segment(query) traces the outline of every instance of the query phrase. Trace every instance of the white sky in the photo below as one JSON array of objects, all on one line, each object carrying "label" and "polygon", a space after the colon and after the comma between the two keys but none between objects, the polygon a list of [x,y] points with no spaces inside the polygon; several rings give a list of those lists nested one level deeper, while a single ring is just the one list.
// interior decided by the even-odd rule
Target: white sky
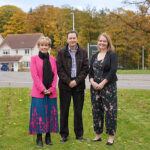
[{"label": "white sky", "polygon": [[22,9],[23,11],[27,12],[31,9],[29,8],[35,9],[37,7],[45,4],[46,5],[52,5],[56,7],[62,7],[64,5],[68,5],[75,8],[82,10],[86,9],[87,7],[91,8],[95,7],[97,10],[105,8],[109,8],[111,10],[122,7],[125,9],[135,10],[136,9],[130,6],[130,8],[126,6],[121,2],[124,0],[0,0],[0,7],[6,5],[13,5],[18,7]]}]

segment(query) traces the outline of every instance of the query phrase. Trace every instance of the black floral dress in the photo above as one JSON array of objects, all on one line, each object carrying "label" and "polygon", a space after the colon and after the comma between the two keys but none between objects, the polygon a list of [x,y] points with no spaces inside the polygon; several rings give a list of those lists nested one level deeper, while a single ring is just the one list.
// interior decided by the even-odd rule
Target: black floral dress
[{"label": "black floral dress", "polygon": [[[92,109],[94,128],[94,130],[96,134],[100,134],[103,132],[104,118],[105,115],[105,121],[106,133],[110,135],[114,135],[116,131],[117,123],[117,89],[116,82],[112,83],[107,83],[102,90],[95,90],[91,85],[91,95]],[[103,72],[103,60],[99,61],[96,58],[92,66],[93,67],[94,75],[94,81],[98,83],[99,83],[104,79],[102,78]]]}]

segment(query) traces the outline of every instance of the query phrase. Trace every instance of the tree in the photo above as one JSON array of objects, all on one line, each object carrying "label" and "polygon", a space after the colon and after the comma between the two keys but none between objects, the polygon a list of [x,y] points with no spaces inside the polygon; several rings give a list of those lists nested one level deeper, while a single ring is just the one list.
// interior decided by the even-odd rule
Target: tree
[{"label": "tree", "polygon": [[[132,1],[126,0],[122,2],[129,5],[134,5],[136,6],[138,10],[137,10],[136,14],[138,17],[138,19],[136,20],[132,20],[132,23],[126,22],[125,23],[131,27],[136,30],[142,30],[142,31],[146,33],[144,34],[150,34],[150,13],[149,15],[150,11],[149,13],[150,5],[150,0],[136,0]],[[121,19],[124,21],[122,18]],[[134,26],[133,24],[134,21]]]},{"label": "tree", "polygon": [[150,0],[133,0],[135,1],[131,0],[124,0],[123,3],[126,4],[131,5],[135,5],[139,10],[143,12],[143,10],[145,14],[149,14],[150,4]]},{"label": "tree", "polygon": [[17,13],[13,14],[13,16],[9,19],[11,20],[6,23],[8,24],[3,26],[4,33],[2,35],[6,36],[8,34],[15,34],[26,33],[26,26],[27,14],[22,11],[18,11]]},{"label": "tree", "polygon": [[[115,47],[119,57],[119,61],[120,65],[124,66],[124,67],[133,69],[136,68],[140,68],[141,64],[141,51],[143,44],[146,48],[149,44],[147,43],[149,40],[148,35],[144,34],[146,33],[142,31],[144,30],[134,30],[136,29],[131,27],[136,25],[135,22],[138,21],[139,17],[135,12],[127,10],[122,9],[118,9],[118,10],[111,12],[108,16],[109,18],[107,19],[108,21],[106,29],[110,34]],[[145,61],[147,58],[147,49],[145,49]],[[127,25],[127,23],[129,24],[131,25]],[[111,25],[110,23],[111,21]]]},{"label": "tree", "polygon": [[21,9],[15,6],[10,5],[7,5],[0,7],[0,33],[4,32],[3,26],[7,24],[8,22],[9,20],[10,22],[10,19],[13,15],[14,14],[18,12],[19,11],[21,11]]}]

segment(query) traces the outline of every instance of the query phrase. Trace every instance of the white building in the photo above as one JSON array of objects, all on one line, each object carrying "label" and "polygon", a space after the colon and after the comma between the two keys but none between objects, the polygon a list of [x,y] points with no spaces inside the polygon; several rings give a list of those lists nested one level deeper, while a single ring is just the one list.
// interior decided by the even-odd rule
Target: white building
[{"label": "white building", "polygon": [[29,70],[30,66],[30,57],[33,55],[38,54],[39,50],[38,49],[37,42],[42,35],[43,37],[43,34],[41,33],[35,33],[31,34],[8,34],[4,40],[0,34],[0,66],[1,68],[4,64],[8,66],[9,67],[9,71],[18,71]]}]

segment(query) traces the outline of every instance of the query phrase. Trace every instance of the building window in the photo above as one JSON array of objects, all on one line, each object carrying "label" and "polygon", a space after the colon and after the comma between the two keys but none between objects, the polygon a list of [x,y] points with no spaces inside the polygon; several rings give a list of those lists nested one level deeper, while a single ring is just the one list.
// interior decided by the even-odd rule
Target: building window
[{"label": "building window", "polygon": [[6,50],[3,50],[3,54],[6,55],[10,54],[10,52],[7,48]]},{"label": "building window", "polygon": [[30,66],[30,62],[24,62],[23,65],[24,68],[29,68]]},{"label": "building window", "polygon": [[30,52],[30,50],[29,49],[25,49],[25,54],[29,54]]}]

